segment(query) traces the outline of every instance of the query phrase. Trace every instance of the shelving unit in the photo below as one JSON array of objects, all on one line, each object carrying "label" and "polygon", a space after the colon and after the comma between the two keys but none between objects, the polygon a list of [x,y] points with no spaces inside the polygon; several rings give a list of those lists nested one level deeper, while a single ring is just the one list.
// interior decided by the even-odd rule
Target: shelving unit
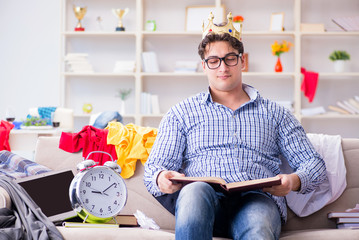
[{"label": "shelving unit", "polygon": [[[77,129],[88,123],[89,116],[82,113],[82,103],[91,102],[94,107],[94,112],[119,109],[119,99],[115,97],[115,90],[121,88],[134,88],[126,103],[128,112],[124,116],[124,123],[132,122],[139,125],[157,127],[164,114],[141,114],[141,92],[148,92],[159,95],[161,113],[165,113],[170,107],[182,99],[201,91],[205,91],[208,85],[206,77],[202,72],[190,73],[174,73],[174,64],[176,60],[198,61],[197,48],[202,32],[184,32],[186,6],[214,5],[218,7],[223,4],[227,12],[232,11],[233,15],[244,15],[243,40],[246,52],[249,52],[249,72],[243,73],[243,81],[256,87],[263,96],[278,101],[293,101],[294,114],[302,123],[307,132],[341,133],[342,123],[347,122],[359,131],[358,116],[352,116],[327,114],[318,116],[301,116],[301,108],[334,105],[336,101],[352,96],[353,89],[359,89],[359,51],[355,47],[359,39],[359,32],[343,32],[331,22],[330,18],[341,15],[348,16],[357,14],[359,7],[355,0],[343,0],[345,4],[332,0],[328,1],[292,0],[288,1],[278,0],[217,0],[173,1],[170,5],[167,0],[127,0],[119,2],[114,0],[97,1],[89,0],[85,2],[88,7],[88,12],[83,20],[85,32],[73,32],[76,20],[72,11],[72,0],[62,0],[62,57],[71,52],[89,52],[89,58],[96,72],[92,74],[83,74],[67,72],[64,63],[61,67],[62,73],[62,105],[75,109],[75,125]],[[315,100],[310,105],[300,90],[302,80],[301,67],[305,67],[309,71],[318,71],[320,78]],[[331,51],[341,47],[347,49],[351,54],[351,72],[341,73],[333,73],[328,57]],[[281,56],[285,71],[277,74],[273,70],[276,58],[271,55],[270,46],[274,41],[284,39],[294,43],[293,49]],[[142,61],[141,56],[144,51],[156,51],[160,69],[160,73],[149,73],[141,71]],[[270,17],[273,12],[285,12],[285,32],[268,32]],[[111,8],[130,7],[130,13],[123,19],[126,32],[114,32],[117,20],[111,13]],[[116,60],[135,60],[137,69],[132,73],[111,73]],[[323,23],[329,28],[327,32],[300,32],[300,23]],[[324,85],[327,87],[332,86],[338,92],[331,102],[320,87]],[[157,28],[155,32],[144,31],[144,22],[156,19]],[[97,16],[103,17],[103,31],[99,31],[96,21]],[[321,127],[326,120],[335,126],[327,126],[328,131],[317,128],[318,123]],[[345,130],[343,136],[358,137],[352,130]],[[348,81],[356,86],[337,86]]]}]

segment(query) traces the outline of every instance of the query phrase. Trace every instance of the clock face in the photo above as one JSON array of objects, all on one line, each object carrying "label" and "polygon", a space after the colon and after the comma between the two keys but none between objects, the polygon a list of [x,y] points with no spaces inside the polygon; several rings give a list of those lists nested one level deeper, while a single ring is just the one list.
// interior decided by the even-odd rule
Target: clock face
[{"label": "clock face", "polygon": [[91,214],[97,217],[104,218],[111,217],[117,215],[124,206],[126,202],[127,196],[127,190],[124,182],[120,175],[111,169],[101,166],[103,167],[95,167],[90,169],[84,174],[79,183],[77,190],[77,195],[83,207]]}]

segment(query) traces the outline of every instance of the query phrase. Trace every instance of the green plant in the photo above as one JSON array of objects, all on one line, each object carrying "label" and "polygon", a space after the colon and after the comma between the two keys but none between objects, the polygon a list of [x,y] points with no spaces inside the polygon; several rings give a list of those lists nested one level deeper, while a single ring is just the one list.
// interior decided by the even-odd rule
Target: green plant
[{"label": "green plant", "polygon": [[130,93],[131,93],[132,89],[121,89],[119,90],[118,91],[116,97],[118,97],[122,100],[124,100],[122,101],[126,100]]},{"label": "green plant", "polygon": [[331,61],[344,60],[350,60],[350,55],[345,51],[339,50],[335,50],[337,51],[333,51],[330,55],[329,58]]},{"label": "green plant", "polygon": [[43,126],[47,125],[47,121],[44,119],[39,118],[39,117],[32,116],[27,118],[25,119],[27,120],[23,121],[23,125],[26,126]]}]

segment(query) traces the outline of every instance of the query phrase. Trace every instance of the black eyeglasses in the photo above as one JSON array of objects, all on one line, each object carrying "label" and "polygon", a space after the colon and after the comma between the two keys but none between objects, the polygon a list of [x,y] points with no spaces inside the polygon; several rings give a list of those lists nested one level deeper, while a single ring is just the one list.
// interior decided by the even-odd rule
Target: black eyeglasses
[{"label": "black eyeglasses", "polygon": [[222,61],[228,66],[236,66],[238,63],[238,58],[241,57],[241,54],[237,54],[231,53],[222,58],[216,57],[209,57],[208,59],[204,59],[209,69],[216,69],[221,66]]}]

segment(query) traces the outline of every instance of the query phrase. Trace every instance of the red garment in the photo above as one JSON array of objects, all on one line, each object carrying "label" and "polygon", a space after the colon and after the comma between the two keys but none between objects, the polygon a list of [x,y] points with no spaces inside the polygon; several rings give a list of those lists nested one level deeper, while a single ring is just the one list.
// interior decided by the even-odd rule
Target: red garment
[{"label": "red garment", "polygon": [[[59,148],[63,150],[71,153],[80,151],[82,148],[83,152],[82,156],[86,159],[89,153],[93,151],[103,151],[109,153],[112,157],[115,162],[117,160],[117,156],[115,146],[107,144],[107,139],[108,129],[99,129],[89,125],[84,127],[80,132],[76,133],[71,133],[63,132],[60,139]],[[102,165],[107,161],[112,160],[107,154],[101,153],[92,153],[89,158]]]},{"label": "red garment", "polygon": [[316,91],[317,87],[319,74],[315,72],[307,72],[305,68],[301,68],[301,72],[304,76],[301,87],[301,89],[304,93],[304,95],[308,98],[309,102],[312,102],[315,96]]},{"label": "red garment", "polygon": [[11,149],[9,143],[9,138],[10,132],[14,127],[14,125],[13,124],[3,120],[1,120],[0,125],[0,150],[6,150],[11,151]]}]

